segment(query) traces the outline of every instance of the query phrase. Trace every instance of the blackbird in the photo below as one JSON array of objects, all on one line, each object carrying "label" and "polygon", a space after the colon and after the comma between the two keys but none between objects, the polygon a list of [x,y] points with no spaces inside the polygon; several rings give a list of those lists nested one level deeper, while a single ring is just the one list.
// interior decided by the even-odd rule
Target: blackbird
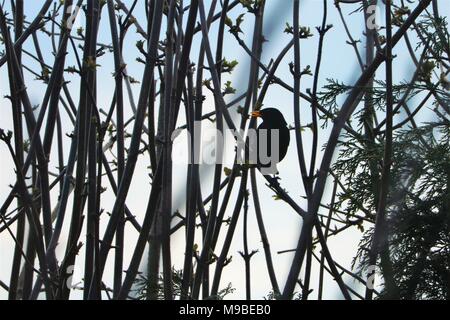
[{"label": "blackbird", "polygon": [[[257,149],[257,168],[264,174],[276,174],[278,173],[276,165],[283,160],[286,155],[290,141],[290,131],[282,113],[278,110],[274,108],[268,108],[262,110],[253,112],[252,117],[257,118],[261,118],[263,121],[256,130],[256,140],[251,144],[257,148],[249,147],[253,150]],[[273,141],[272,139],[277,139]]]}]

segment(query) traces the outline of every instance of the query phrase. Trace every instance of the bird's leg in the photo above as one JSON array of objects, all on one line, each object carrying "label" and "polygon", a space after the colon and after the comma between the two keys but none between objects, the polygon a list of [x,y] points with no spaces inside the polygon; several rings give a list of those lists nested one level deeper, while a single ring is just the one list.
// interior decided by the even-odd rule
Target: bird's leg
[{"label": "bird's leg", "polygon": [[280,180],[282,179],[279,176],[275,175],[271,176],[269,175],[265,175],[266,178],[269,182],[269,187],[270,187],[275,190],[276,190],[277,187],[280,187],[279,179]]}]

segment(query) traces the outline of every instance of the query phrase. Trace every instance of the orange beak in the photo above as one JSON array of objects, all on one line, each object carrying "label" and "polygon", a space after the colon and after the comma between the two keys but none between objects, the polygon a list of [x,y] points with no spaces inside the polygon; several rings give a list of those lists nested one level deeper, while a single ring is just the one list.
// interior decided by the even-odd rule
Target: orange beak
[{"label": "orange beak", "polygon": [[261,112],[259,111],[255,111],[251,113],[251,115],[253,118],[257,118],[261,117]]}]

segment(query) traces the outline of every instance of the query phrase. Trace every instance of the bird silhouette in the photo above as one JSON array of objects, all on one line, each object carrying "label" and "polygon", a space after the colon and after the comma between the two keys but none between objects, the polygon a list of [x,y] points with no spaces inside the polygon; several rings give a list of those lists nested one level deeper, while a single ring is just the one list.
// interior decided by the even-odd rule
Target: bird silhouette
[{"label": "bird silhouette", "polygon": [[287,153],[290,141],[290,132],[283,114],[278,109],[272,108],[267,108],[252,113],[252,118],[261,118],[263,121],[256,130],[256,139],[250,140],[250,148],[251,152],[256,152],[256,154],[248,155],[248,159],[256,159],[256,167],[265,175],[274,174],[278,174],[277,165],[280,162],[284,159]]}]

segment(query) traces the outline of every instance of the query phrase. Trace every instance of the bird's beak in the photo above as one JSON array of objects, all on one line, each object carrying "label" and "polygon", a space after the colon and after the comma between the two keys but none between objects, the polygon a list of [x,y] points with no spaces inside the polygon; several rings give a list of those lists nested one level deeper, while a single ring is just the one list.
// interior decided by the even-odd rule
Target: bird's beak
[{"label": "bird's beak", "polygon": [[259,111],[255,111],[251,113],[251,115],[253,118],[257,118],[261,117],[261,112]]}]

